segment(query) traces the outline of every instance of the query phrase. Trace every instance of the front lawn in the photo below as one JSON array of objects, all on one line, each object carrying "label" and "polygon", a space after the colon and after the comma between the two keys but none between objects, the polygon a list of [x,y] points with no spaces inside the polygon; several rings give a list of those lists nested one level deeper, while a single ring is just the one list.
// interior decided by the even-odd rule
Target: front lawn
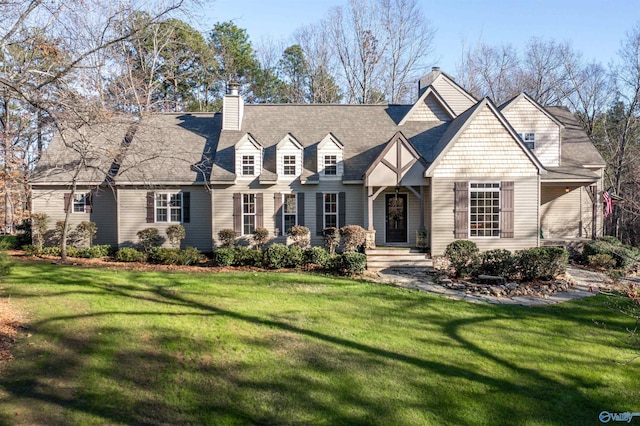
[{"label": "front lawn", "polygon": [[599,412],[640,411],[640,360],[624,364],[636,354],[625,344],[625,329],[631,321],[606,309],[604,296],[548,307],[532,308],[465,303],[381,285],[317,275],[278,273],[196,274],[92,269],[22,261],[0,285],[0,295],[28,314],[28,324],[13,351],[16,359],[0,370],[0,424],[299,424],[460,425],[465,424],[570,425],[598,424]]}]

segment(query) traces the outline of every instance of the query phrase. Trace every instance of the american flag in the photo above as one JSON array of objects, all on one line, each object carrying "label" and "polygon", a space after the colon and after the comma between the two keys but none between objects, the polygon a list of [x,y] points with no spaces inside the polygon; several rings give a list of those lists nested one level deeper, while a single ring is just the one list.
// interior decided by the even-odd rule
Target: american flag
[{"label": "american flag", "polygon": [[613,208],[612,199],[608,191],[604,191],[602,195],[604,202],[604,216],[605,218],[613,214]]}]

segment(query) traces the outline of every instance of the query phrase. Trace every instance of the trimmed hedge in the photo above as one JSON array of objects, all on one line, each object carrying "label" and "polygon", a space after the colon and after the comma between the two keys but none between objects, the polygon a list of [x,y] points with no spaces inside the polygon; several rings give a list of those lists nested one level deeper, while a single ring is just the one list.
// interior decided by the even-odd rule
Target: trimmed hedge
[{"label": "trimmed hedge", "polygon": [[331,256],[327,250],[322,247],[317,246],[306,249],[304,253],[304,260],[306,264],[318,265],[324,268],[327,268]]},{"label": "trimmed hedge", "polygon": [[482,274],[496,276],[509,277],[515,274],[515,261],[513,255],[509,250],[501,249],[495,249],[493,250],[487,250],[481,254],[481,264],[479,269],[479,273]]},{"label": "trimmed hedge", "polygon": [[480,265],[479,250],[474,242],[467,240],[455,240],[446,247],[445,255],[449,260],[452,266],[455,270],[455,277],[461,277],[468,276],[477,274],[479,263]]},{"label": "trimmed hedge", "polygon": [[274,269],[278,269],[286,267],[288,264],[289,250],[286,245],[280,243],[276,243],[269,246],[266,250],[264,256],[264,263],[266,267]]},{"label": "trimmed hedge", "polygon": [[606,236],[595,241],[591,241],[584,246],[582,257],[583,263],[588,264],[590,256],[599,255],[608,255],[615,260],[615,266],[619,268],[628,269],[640,261],[640,249],[622,244],[616,237]]},{"label": "trimmed hedge", "polygon": [[232,250],[234,250],[232,263],[233,266],[243,266],[258,267],[262,267],[263,263],[264,254],[262,250],[258,249],[252,249],[245,247],[236,247]]},{"label": "trimmed hedge", "polygon": [[84,258],[98,258],[108,256],[111,254],[112,250],[110,245],[95,245],[90,247],[77,249],[77,257]]},{"label": "trimmed hedge", "polygon": [[336,257],[337,259],[338,268],[337,272],[343,275],[352,276],[352,275],[361,274],[365,271],[366,267],[366,255],[361,253],[353,252],[346,252]]},{"label": "trimmed hedge", "polygon": [[520,278],[525,281],[540,280],[549,280],[566,271],[569,254],[566,249],[559,247],[538,247],[516,251],[515,256],[516,271],[520,274]]},{"label": "trimmed hedge", "polygon": [[198,263],[202,260],[203,256],[196,248],[188,247],[183,250],[174,248],[156,247],[152,248],[148,256],[148,260],[153,263],[168,265],[190,265]]},{"label": "trimmed hedge", "polygon": [[227,248],[218,248],[213,251],[213,260],[215,265],[221,267],[231,266],[234,261],[235,250],[232,248],[225,247]]},{"label": "trimmed hedge", "polygon": [[146,255],[138,250],[134,248],[128,247],[123,247],[116,252],[114,257],[116,261],[121,262],[146,262]]}]

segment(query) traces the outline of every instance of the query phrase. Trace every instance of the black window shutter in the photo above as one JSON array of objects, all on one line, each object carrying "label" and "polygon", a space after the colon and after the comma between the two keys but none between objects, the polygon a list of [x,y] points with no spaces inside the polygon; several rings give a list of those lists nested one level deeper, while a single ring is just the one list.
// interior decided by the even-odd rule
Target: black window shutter
[{"label": "black window shutter", "polygon": [[501,238],[514,238],[514,181],[506,181],[501,183],[501,221],[502,219],[501,228]]},{"label": "black window shutter", "polygon": [[64,193],[64,212],[66,212],[69,208],[70,201],[71,197],[71,193]]},{"label": "black window shutter", "polygon": [[338,225],[340,229],[346,225],[346,193],[341,191],[338,195]]},{"label": "black window shutter", "polygon": [[93,194],[90,192],[86,194],[85,203],[85,212],[87,213],[91,213],[92,211],[93,198]]},{"label": "black window shutter", "polygon": [[468,210],[469,198],[468,181],[456,181],[454,186],[455,196],[455,208],[454,212],[455,218],[455,229],[454,234],[456,239],[464,239],[468,238]]},{"label": "black window shutter", "polygon": [[233,193],[233,225],[236,236],[240,236],[242,232],[242,208],[241,193]]},{"label": "black window shutter", "polygon": [[274,234],[277,236],[283,235],[282,223],[283,221],[282,201],[282,197],[281,193],[274,193],[274,210],[275,214],[274,217],[275,223],[275,227]]},{"label": "black window shutter", "polygon": [[154,207],[155,199],[154,192],[147,192],[146,199],[146,222],[149,223],[154,223],[155,220],[154,215]]},{"label": "black window shutter", "polygon": [[182,194],[183,222],[186,223],[190,223],[190,192],[183,192]]},{"label": "black window shutter", "polygon": [[255,196],[256,210],[256,220],[255,227],[257,228],[261,227],[260,228],[264,227],[264,219],[263,198],[263,194],[258,192]]},{"label": "black window shutter", "polygon": [[323,193],[319,192],[316,195],[316,235],[321,236],[323,235],[323,226],[324,222],[323,217],[324,210],[323,201]]},{"label": "black window shutter", "polygon": [[297,224],[300,226],[305,226],[304,205],[304,193],[298,193],[297,196]]}]

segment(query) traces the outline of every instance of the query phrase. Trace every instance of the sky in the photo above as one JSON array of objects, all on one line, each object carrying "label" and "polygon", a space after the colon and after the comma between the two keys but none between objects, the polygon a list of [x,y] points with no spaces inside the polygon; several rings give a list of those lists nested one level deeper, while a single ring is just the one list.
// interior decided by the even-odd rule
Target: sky
[{"label": "sky", "polygon": [[[527,40],[536,37],[571,43],[576,51],[581,52],[588,61],[594,60],[606,66],[615,58],[625,34],[640,22],[640,0],[417,0],[424,14],[436,30],[434,52],[431,66],[440,66],[442,70],[453,74],[460,59],[463,46],[475,46],[479,40],[493,46],[508,43],[519,49],[524,47]],[[211,28],[215,22],[233,20],[236,25],[246,30],[254,46],[264,39],[293,43],[291,36],[296,29],[304,25],[319,22],[333,6],[346,6],[348,0],[216,0],[204,3],[201,30],[205,31]]]}]

